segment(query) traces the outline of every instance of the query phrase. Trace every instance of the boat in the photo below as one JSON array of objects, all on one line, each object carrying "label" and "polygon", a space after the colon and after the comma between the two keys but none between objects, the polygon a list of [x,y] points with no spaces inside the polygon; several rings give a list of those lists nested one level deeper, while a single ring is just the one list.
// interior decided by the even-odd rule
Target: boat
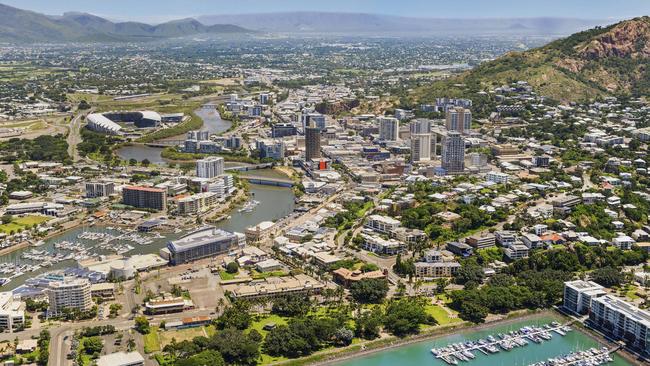
[{"label": "boat", "polygon": [[10,281],[11,283],[11,278],[0,278],[0,286],[4,286],[8,284]]}]

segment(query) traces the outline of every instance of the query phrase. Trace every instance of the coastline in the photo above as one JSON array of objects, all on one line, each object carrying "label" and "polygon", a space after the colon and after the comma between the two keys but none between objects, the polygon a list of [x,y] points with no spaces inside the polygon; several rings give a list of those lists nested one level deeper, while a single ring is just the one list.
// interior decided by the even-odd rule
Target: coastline
[{"label": "coastline", "polygon": [[[556,318],[565,322],[573,319],[554,309],[546,309],[533,312],[527,311],[512,313],[506,316],[479,324],[473,324],[466,322],[431,328],[411,337],[401,338],[391,336],[350,346],[344,349],[326,350],[301,359],[288,360],[269,364],[273,365],[296,366],[314,366],[337,365],[343,362],[358,358],[362,358],[373,354],[414,344],[432,340],[448,336],[457,332],[479,331],[500,325],[507,325],[513,323],[546,316]],[[581,333],[599,343],[609,347],[616,346],[617,344],[581,325],[576,326]],[[620,349],[615,353],[633,365],[639,362],[635,356],[624,349]]]},{"label": "coastline", "polygon": [[0,250],[0,256],[9,254],[15,251],[26,248],[30,245],[28,241],[24,241],[20,243],[15,245],[14,245],[1,249]]},{"label": "coastline", "polygon": [[[528,319],[546,316],[551,316],[559,318],[565,318],[564,316],[550,309],[533,312],[527,311],[509,314],[509,315],[480,324],[474,324],[466,322],[444,326],[430,328],[416,335],[404,338],[399,338],[394,336],[390,336],[386,338],[369,341],[347,347],[343,349],[328,350],[321,353],[317,353],[302,359],[288,360],[269,364],[273,365],[296,366],[302,365],[317,366],[339,364],[344,361],[363,357],[380,352],[447,336],[456,331],[476,331],[492,327],[496,325],[504,325]],[[367,349],[361,349],[363,345]]]}]

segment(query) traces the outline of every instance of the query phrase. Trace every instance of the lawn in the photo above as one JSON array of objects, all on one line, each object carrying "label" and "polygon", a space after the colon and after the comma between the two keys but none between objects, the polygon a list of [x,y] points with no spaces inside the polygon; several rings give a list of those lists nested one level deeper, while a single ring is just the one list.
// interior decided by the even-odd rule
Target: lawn
[{"label": "lawn", "polygon": [[144,349],[145,353],[150,353],[155,352],[161,350],[159,332],[159,328],[152,325],[150,333],[144,335]]},{"label": "lawn", "polygon": [[437,305],[427,305],[426,310],[427,314],[431,315],[437,322],[440,325],[445,325],[451,323],[459,322],[463,321],[459,318],[451,318],[446,310],[441,307]]},{"label": "lawn", "polygon": [[224,270],[220,270],[222,271],[219,271],[219,275],[222,280],[227,281],[235,279],[236,275],[237,274],[231,274]]},{"label": "lawn", "polygon": [[13,231],[14,233],[19,231],[24,230],[31,226],[44,223],[50,219],[42,216],[30,215],[28,216],[20,217],[16,217],[9,223],[0,225],[0,232],[3,232],[9,234]]},{"label": "lawn", "polygon": [[287,325],[288,318],[273,314],[262,317],[258,320],[252,322],[248,329],[249,331],[253,329],[257,330],[264,338],[269,331],[263,330],[264,326],[269,323],[274,323],[279,326],[280,325]]},{"label": "lawn", "polygon": [[157,334],[160,341],[160,347],[164,348],[167,344],[171,343],[172,339],[176,339],[176,342],[181,342],[185,340],[192,341],[195,337],[202,336],[206,336],[207,334],[203,327],[197,327],[193,328],[190,328],[178,330],[166,331],[161,331]]},{"label": "lawn", "polygon": [[271,277],[281,277],[286,276],[289,274],[285,271],[279,271],[263,272],[251,271],[251,278],[255,280],[261,279],[265,279]]}]

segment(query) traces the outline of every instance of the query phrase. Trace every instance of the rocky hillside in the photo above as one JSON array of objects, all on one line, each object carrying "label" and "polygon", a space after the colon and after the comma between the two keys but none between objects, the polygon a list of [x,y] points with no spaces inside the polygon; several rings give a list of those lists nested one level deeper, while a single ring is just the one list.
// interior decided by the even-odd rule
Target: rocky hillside
[{"label": "rocky hillside", "polygon": [[[602,95],[624,95],[641,96],[650,94],[650,17],[647,16],[628,20],[606,27],[598,27],[557,40],[543,47],[523,52],[512,52],[490,62],[485,63],[458,77],[421,88],[415,92],[418,99],[426,100],[428,94],[451,89],[452,93],[460,93],[462,88],[476,91],[520,80],[528,81],[540,94],[560,100],[583,100]],[[461,89],[459,83],[464,84]]]}]

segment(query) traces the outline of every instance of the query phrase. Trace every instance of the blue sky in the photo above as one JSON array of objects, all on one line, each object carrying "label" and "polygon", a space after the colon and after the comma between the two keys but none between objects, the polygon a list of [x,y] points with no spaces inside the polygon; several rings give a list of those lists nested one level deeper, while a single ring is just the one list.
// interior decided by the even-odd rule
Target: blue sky
[{"label": "blue sky", "polygon": [[644,15],[650,15],[650,0],[414,0],[0,0],[0,3],[49,14],[60,14],[66,11],[80,11],[122,20],[137,20],[153,22],[199,15],[302,11],[361,12],[424,17],[525,17],[548,16],[589,18],[600,19],[618,19]]}]

